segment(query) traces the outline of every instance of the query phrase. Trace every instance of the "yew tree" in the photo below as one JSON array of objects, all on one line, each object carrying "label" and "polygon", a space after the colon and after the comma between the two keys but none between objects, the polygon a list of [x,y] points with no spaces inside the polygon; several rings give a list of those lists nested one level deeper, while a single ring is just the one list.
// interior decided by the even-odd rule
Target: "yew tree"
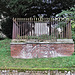
[{"label": "yew tree", "polygon": [[46,17],[54,16],[59,13],[63,10],[70,9],[73,5],[74,7],[75,0],[0,0],[0,14],[3,14],[4,16],[15,17],[31,17],[36,16],[37,17],[40,15],[38,14],[43,14],[45,18]]}]

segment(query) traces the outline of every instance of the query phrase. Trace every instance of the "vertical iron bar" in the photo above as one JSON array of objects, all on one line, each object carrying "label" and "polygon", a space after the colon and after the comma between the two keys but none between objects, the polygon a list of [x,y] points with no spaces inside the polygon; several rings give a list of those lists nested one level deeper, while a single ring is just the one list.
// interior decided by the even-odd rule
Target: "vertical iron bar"
[{"label": "vertical iron bar", "polygon": [[70,35],[69,39],[72,39],[72,35],[71,28],[71,19],[69,19],[69,23],[70,29]]},{"label": "vertical iron bar", "polygon": [[41,21],[39,26],[40,28],[40,32],[39,30],[40,34],[40,41],[41,39]]},{"label": "vertical iron bar", "polygon": [[37,28],[38,26],[37,31],[37,37],[39,41],[39,26],[38,28],[39,23],[39,19],[38,17]]},{"label": "vertical iron bar", "polygon": [[15,39],[15,27],[14,18],[13,21],[13,28],[12,35],[13,33],[12,38]]},{"label": "vertical iron bar", "polygon": [[[39,32],[40,31],[39,28],[40,21],[38,23],[38,36],[40,41]],[[40,19],[40,18],[39,17],[39,19]]]},{"label": "vertical iron bar", "polygon": [[[57,26],[58,24],[57,28],[58,28],[59,25],[59,20],[58,22],[59,18],[57,18]],[[58,29],[57,30],[57,40],[59,37],[59,33]]]},{"label": "vertical iron bar", "polygon": [[[28,29],[27,35],[27,39],[30,39],[29,32],[29,28],[27,27],[27,31]],[[29,18],[27,18],[27,25],[28,27],[28,24],[30,28],[29,22]]]},{"label": "vertical iron bar", "polygon": [[14,29],[15,39],[17,39],[17,26],[16,19],[15,17],[14,25]]},{"label": "vertical iron bar", "polygon": [[49,35],[51,35],[51,17],[49,21],[50,21],[49,31]]},{"label": "vertical iron bar", "polygon": [[54,37],[53,41],[55,41],[55,16],[54,19]]},{"label": "vertical iron bar", "polygon": [[54,40],[54,17],[53,19],[53,42]]},{"label": "vertical iron bar", "polygon": [[18,20],[15,22],[17,22],[16,27],[16,38],[17,40],[18,30]]},{"label": "vertical iron bar", "polygon": [[21,25],[21,41],[22,39],[22,21],[20,19]]},{"label": "vertical iron bar", "polygon": [[[58,34],[59,40],[60,38],[60,31],[59,29]],[[58,18],[58,25],[60,21],[60,18]],[[59,27],[60,29],[60,24]]]},{"label": "vertical iron bar", "polygon": [[35,34],[35,22],[37,22],[37,18],[36,17],[36,21],[33,23],[34,27],[33,33],[34,31],[33,36],[37,36]]},{"label": "vertical iron bar", "polygon": [[[51,36],[50,37],[52,42],[52,37],[53,33],[52,30],[52,26],[51,29]],[[51,24],[53,27],[53,18],[51,18]]]},{"label": "vertical iron bar", "polygon": [[66,38],[68,38],[68,21],[66,21]]},{"label": "vertical iron bar", "polygon": [[15,36],[15,40],[16,38],[16,22],[15,25],[15,34],[14,32]]},{"label": "vertical iron bar", "polygon": [[27,39],[29,39],[29,37],[28,33],[29,33],[27,25],[28,26],[29,25],[28,22],[28,18],[26,18],[27,26],[26,24],[26,28],[28,32],[25,34],[27,34]]},{"label": "vertical iron bar", "polygon": [[25,25],[24,23],[25,27],[24,25],[25,29],[25,40],[26,38],[26,17],[25,20]]},{"label": "vertical iron bar", "polygon": [[24,18],[23,20],[23,40],[24,38]]},{"label": "vertical iron bar", "polygon": [[[47,27],[47,38],[48,36],[47,40],[49,40],[48,28],[48,24]],[[50,21],[50,17],[49,20],[47,21]]]},{"label": "vertical iron bar", "polygon": [[[63,38],[63,26],[61,30],[62,30],[62,40]],[[63,19],[62,20],[63,22]]]},{"label": "vertical iron bar", "polygon": [[32,35],[32,27],[33,19],[32,17],[31,28],[31,37]]},{"label": "vertical iron bar", "polygon": [[68,40],[69,38],[69,31],[70,33],[69,26],[69,19],[68,21],[68,31],[67,29],[68,36]]},{"label": "vertical iron bar", "polygon": [[35,40],[34,31],[34,23],[36,22],[36,18],[34,18],[33,26],[32,27],[32,32],[33,30],[32,35],[34,38]]},{"label": "vertical iron bar", "polygon": [[[19,35],[20,37],[20,21],[19,23]],[[17,38],[20,39],[19,37]]]},{"label": "vertical iron bar", "polygon": [[57,30],[58,18],[56,18],[56,32],[55,30],[56,34],[56,38],[57,40],[58,31]]},{"label": "vertical iron bar", "polygon": [[[60,32],[60,40],[61,38],[61,31]],[[61,30],[61,25],[60,24],[60,28]],[[60,17],[60,21],[61,23],[61,19]]]},{"label": "vertical iron bar", "polygon": [[[16,30],[16,23],[14,23],[14,35],[16,40],[16,32],[15,34]],[[16,18],[15,19],[16,21]]]},{"label": "vertical iron bar", "polygon": [[67,20],[65,20],[66,25],[64,26],[63,27],[63,38],[66,38],[66,32],[67,28],[66,30],[67,26]]}]

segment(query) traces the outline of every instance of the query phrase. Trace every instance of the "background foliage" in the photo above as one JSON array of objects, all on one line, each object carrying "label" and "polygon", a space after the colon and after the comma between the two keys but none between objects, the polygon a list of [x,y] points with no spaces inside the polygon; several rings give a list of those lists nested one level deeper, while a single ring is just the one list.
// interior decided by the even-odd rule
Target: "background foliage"
[{"label": "background foliage", "polygon": [[3,20],[1,25],[2,31],[7,37],[12,38],[12,30],[13,26],[12,23],[13,25],[12,19],[8,18],[5,20]]},{"label": "background foliage", "polygon": [[[26,17],[26,18],[29,18],[29,17],[39,17],[41,14],[43,14],[43,17],[52,17],[61,12],[62,10],[67,10],[67,11],[64,11],[61,13],[60,16],[62,13],[66,13],[67,12],[68,14],[72,13],[73,14],[75,11],[74,12],[71,12],[71,10],[75,10],[74,8],[71,8],[72,7],[74,6],[75,0],[0,0],[0,18],[2,18],[2,14],[5,18],[9,18],[10,19],[11,18],[12,19],[13,17],[16,17],[17,18],[17,17],[20,17],[21,18],[22,17],[23,18],[24,17],[25,18]],[[6,36],[10,38],[12,34],[10,29],[13,29],[11,28],[12,27],[12,22],[11,21],[9,23],[8,20],[6,20],[7,22],[6,23],[4,22],[4,23],[3,22],[1,26],[2,26],[2,30],[4,34],[6,34]],[[69,10],[70,9],[70,12],[68,13]],[[11,24],[10,23],[11,22]],[[73,25],[74,26],[74,24]],[[8,27],[10,27],[8,28]],[[8,31],[6,32],[6,31]],[[9,33],[7,34],[7,33]],[[71,8],[71,9],[70,8]],[[68,9],[68,10],[67,9]],[[75,16],[75,15],[74,16]],[[6,27],[7,26],[7,27]],[[9,35],[8,35],[9,34]],[[74,38],[74,37],[73,38]]]},{"label": "background foliage", "polygon": [[60,13],[55,16],[60,17],[70,18],[71,20],[72,33],[72,37],[75,43],[75,6],[73,7],[68,10],[64,10]]},{"label": "background foliage", "polygon": [[74,5],[75,1],[75,0],[0,0],[0,13],[4,15],[4,16],[17,17],[31,17],[35,16],[38,17],[38,14],[44,14],[45,16],[43,17],[47,17],[54,16],[59,13],[63,10],[65,10],[69,9]]}]

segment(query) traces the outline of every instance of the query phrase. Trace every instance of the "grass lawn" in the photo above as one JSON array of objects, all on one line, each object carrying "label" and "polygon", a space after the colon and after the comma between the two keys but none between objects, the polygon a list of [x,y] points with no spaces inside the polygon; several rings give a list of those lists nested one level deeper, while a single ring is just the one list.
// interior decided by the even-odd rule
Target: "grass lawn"
[{"label": "grass lawn", "polygon": [[10,45],[11,39],[3,39],[5,40],[0,40],[0,68],[3,67],[3,68],[6,67],[10,67],[8,68],[12,67],[17,68],[15,67],[22,68],[70,68],[74,66],[75,64],[75,55],[70,56],[66,57],[62,57],[48,58],[42,58],[28,59],[20,59],[12,58],[10,54]]}]

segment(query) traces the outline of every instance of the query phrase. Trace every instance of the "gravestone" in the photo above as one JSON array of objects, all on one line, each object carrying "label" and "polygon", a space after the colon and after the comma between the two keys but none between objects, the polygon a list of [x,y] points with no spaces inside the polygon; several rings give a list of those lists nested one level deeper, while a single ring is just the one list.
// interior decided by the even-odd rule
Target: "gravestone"
[{"label": "gravestone", "polygon": [[47,23],[35,23],[35,35],[38,36],[45,34],[49,35],[49,26],[48,28]]}]

